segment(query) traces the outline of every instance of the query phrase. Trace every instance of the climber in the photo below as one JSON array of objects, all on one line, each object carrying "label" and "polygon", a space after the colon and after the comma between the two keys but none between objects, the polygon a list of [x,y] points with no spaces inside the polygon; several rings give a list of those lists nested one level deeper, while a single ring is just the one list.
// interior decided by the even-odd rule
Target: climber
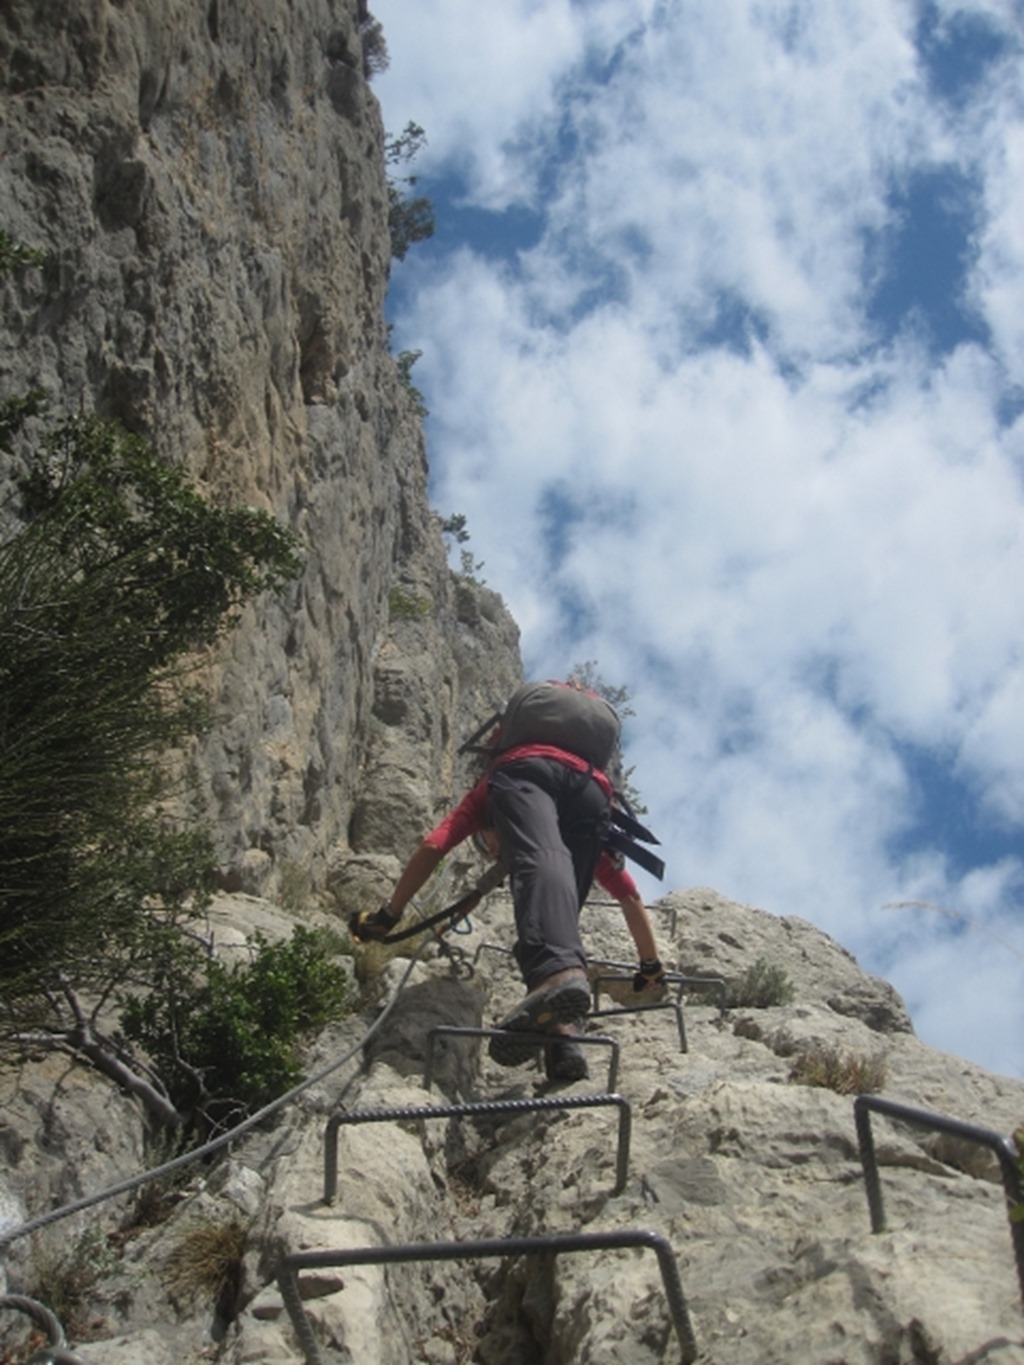
[{"label": "climber", "polygon": [[514,1066],[529,1059],[537,1044],[514,1036],[523,1031],[552,1033],[554,1041],[544,1050],[549,1080],[577,1080],[586,1076],[586,1060],[573,1038],[579,1035],[591,1001],[577,919],[595,876],[620,903],[641,962],[633,982],[639,994],[660,988],[664,979],[650,918],[631,876],[604,847],[612,823],[612,787],[603,769],[618,738],[618,718],[604,700],[566,684],[526,684],[512,696],[489,746],[489,770],[413,852],[387,902],[376,912],[359,916],[357,937],[383,939],[398,923],[407,905],[448,852],[472,835],[483,835],[496,845],[501,862],[509,872],[518,935],[513,950],[527,989],[525,999],[497,1026],[503,1031],[491,1039],[488,1052],[499,1065]]}]

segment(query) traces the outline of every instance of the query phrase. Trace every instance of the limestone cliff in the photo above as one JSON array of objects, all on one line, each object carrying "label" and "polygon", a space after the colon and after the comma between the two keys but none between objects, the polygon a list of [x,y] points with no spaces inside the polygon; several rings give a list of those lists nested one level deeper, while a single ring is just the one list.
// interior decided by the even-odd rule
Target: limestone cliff
[{"label": "limestone cliff", "polygon": [[46,264],[3,283],[0,386],[6,395],[43,387],[55,408],[112,415],[150,440],[162,456],[185,465],[208,495],[265,508],[297,531],[306,549],[303,575],[285,595],[258,603],[206,666],[216,710],[216,726],[194,757],[227,888],[262,893],[299,874],[316,887],[353,851],[405,853],[452,784],[453,747],[520,674],[517,631],[496,596],[448,572],[438,518],[430,512],[421,422],[389,356],[384,312],[390,257],[381,117],[366,78],[366,10],[355,0],[256,0],[246,6],[166,0],[131,5],[99,0],[69,7],[10,0],[0,14],[0,224],[13,238],[47,252]]}]

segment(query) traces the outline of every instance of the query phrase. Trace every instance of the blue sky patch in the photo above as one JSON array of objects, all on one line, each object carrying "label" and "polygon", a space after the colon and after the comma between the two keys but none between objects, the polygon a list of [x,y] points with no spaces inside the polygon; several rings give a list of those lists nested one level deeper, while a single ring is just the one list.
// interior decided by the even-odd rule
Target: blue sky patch
[{"label": "blue sky patch", "polygon": [[917,852],[936,850],[947,859],[947,876],[958,879],[973,869],[1022,853],[1022,831],[993,823],[991,810],[983,806],[975,786],[956,771],[955,755],[896,741],[893,746],[909,781],[911,822],[890,838],[889,849],[892,857],[900,861]]},{"label": "blue sky patch", "polygon": [[553,571],[560,566],[570,549],[572,528],[583,520],[583,512],[563,485],[550,484],[541,491],[538,501],[538,523],[546,562]]},{"label": "blue sky patch", "polygon": [[723,290],[716,298],[714,318],[697,332],[692,343],[698,350],[710,348],[724,349],[745,357],[750,357],[755,342],[766,343],[770,331],[765,316],[737,294]]},{"label": "blue sky patch", "polygon": [[976,13],[957,12],[944,21],[934,0],[925,0],[921,10],[917,33],[917,46],[932,93],[957,108],[962,108],[982,86],[993,65],[1009,53],[1010,44],[1006,36],[996,28],[990,17]]},{"label": "blue sky patch", "polygon": [[464,186],[453,175],[425,181],[419,186],[435,205],[436,223],[435,235],[425,246],[427,255],[430,251],[445,253],[468,246],[485,258],[513,261],[518,253],[529,250],[539,241],[544,225],[542,215],[522,205],[514,205],[497,212],[466,204],[464,200]]},{"label": "blue sky patch", "polygon": [[888,200],[890,220],[885,230],[866,234],[865,260],[869,299],[866,315],[886,343],[908,329],[922,337],[932,355],[941,355],[968,341],[984,343],[989,339],[985,327],[966,305],[967,287],[981,211],[977,185],[954,165],[920,170],[891,190]]},{"label": "blue sky patch", "polygon": [[1000,426],[1009,427],[1014,425],[1024,412],[1024,387],[1015,387],[1002,395],[999,401],[997,415]]}]

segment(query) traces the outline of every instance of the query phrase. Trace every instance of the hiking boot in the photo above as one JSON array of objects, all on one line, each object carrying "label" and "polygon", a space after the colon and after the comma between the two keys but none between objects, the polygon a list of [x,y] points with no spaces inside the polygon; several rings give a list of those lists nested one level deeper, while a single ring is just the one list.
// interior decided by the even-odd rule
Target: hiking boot
[{"label": "hiking boot", "polygon": [[544,1047],[545,1072],[549,1082],[572,1083],[589,1078],[589,1069],[584,1050],[573,1039],[583,1035],[582,1022],[575,1021],[570,1024],[559,1024],[554,1031],[560,1037]]},{"label": "hiking boot", "polygon": [[537,1041],[515,1038],[518,1032],[551,1032],[560,1023],[571,1023],[588,1013],[590,1000],[586,974],[580,969],[566,969],[547,978],[527,994],[519,1006],[497,1026],[506,1032],[491,1038],[488,1050],[492,1059],[502,1066],[515,1066],[529,1060],[538,1046]]}]

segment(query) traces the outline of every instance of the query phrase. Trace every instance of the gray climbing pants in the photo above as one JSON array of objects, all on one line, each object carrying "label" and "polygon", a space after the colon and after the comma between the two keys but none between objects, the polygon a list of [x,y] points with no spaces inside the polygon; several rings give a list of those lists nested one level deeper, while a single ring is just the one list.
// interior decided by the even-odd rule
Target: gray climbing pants
[{"label": "gray climbing pants", "polygon": [[520,759],[497,767],[489,778],[489,796],[494,823],[500,842],[502,862],[509,872],[517,932],[514,953],[528,990],[555,973],[570,968],[585,968],[585,956],[579,933],[579,912],[590,890],[609,819],[609,802],[602,789],[592,777],[550,758]]}]

